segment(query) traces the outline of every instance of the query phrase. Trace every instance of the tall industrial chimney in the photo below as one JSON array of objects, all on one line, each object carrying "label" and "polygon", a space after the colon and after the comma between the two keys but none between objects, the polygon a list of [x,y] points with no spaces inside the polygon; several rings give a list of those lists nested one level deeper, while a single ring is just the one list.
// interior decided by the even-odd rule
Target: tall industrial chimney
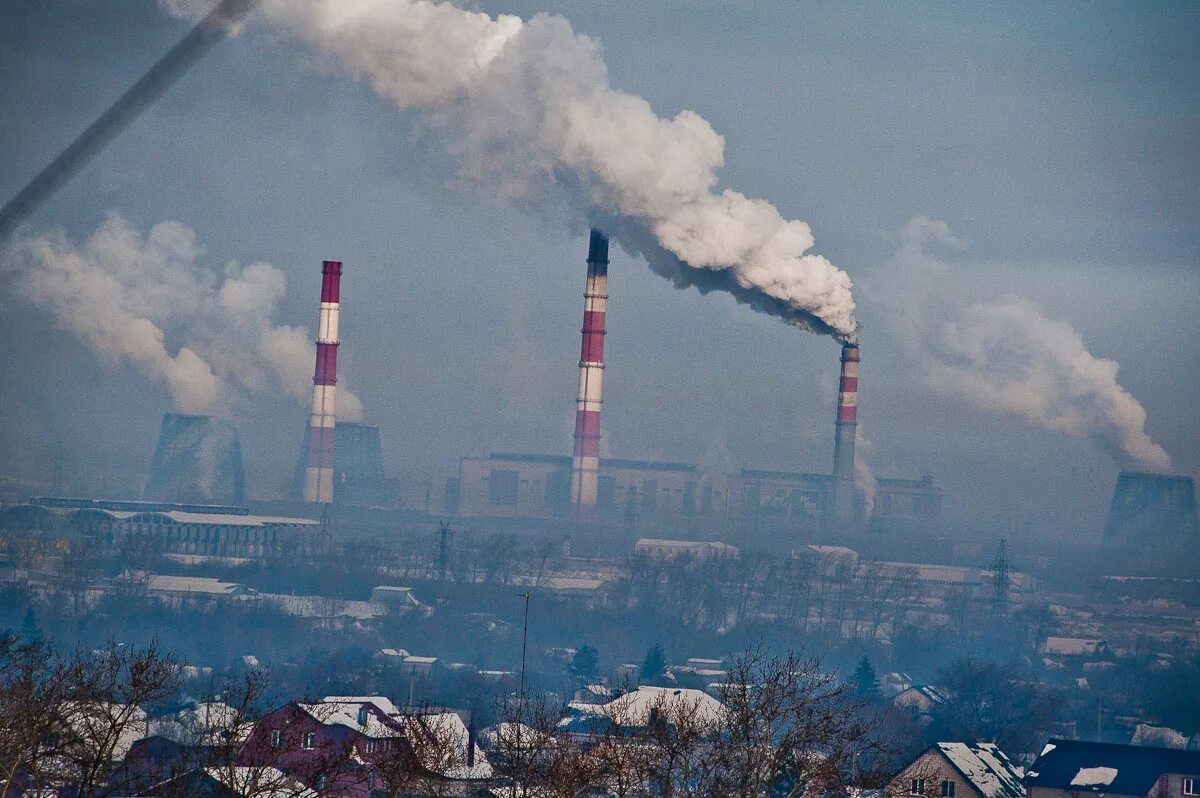
[{"label": "tall industrial chimney", "polygon": [[858,344],[846,343],[843,347],[841,355],[841,368],[835,433],[832,508],[834,522],[839,525],[851,524],[855,520],[854,497],[855,481],[854,477],[855,445],[857,418],[857,388],[860,354]]},{"label": "tall industrial chimney", "polygon": [[310,420],[303,494],[305,501],[317,503],[333,503],[334,463],[336,361],[337,357],[340,285],[342,262],[324,260],[322,268],[323,277],[317,336],[313,397]]},{"label": "tall industrial chimney", "polygon": [[607,294],[608,238],[598,230],[590,231],[581,354],[579,364],[580,372],[570,493],[572,507],[584,514],[596,506],[599,480],[599,449],[604,357],[605,315]]}]

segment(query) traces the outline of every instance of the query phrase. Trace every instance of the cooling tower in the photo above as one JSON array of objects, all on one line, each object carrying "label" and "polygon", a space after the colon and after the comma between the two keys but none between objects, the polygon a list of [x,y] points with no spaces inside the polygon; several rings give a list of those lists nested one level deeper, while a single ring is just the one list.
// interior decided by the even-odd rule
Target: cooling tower
[{"label": "cooling tower", "polygon": [[1197,510],[1193,478],[1132,472],[1124,472],[1119,475],[1113,494],[1104,536],[1107,540],[1151,543],[1183,539],[1194,539],[1198,533]]},{"label": "cooling tower", "polygon": [[206,416],[167,413],[163,417],[158,440],[142,498],[151,501],[203,504],[242,505],[246,502],[245,480],[241,448],[237,431],[230,422]]},{"label": "cooling tower", "polygon": [[338,504],[363,506],[382,506],[388,503],[382,457],[379,427],[363,423],[338,421],[335,430],[337,444],[334,453],[334,494]]}]

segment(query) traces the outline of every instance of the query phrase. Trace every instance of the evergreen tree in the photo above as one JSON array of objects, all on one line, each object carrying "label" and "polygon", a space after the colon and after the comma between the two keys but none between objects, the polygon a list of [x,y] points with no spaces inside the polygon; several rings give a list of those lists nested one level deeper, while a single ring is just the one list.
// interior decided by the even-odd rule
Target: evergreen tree
[{"label": "evergreen tree", "polygon": [[874,669],[868,658],[864,656],[857,665],[854,674],[854,682],[859,695],[869,700],[875,700],[879,698],[880,692],[880,685]]},{"label": "evergreen tree", "polygon": [[598,668],[598,653],[596,649],[585,644],[577,650],[572,659],[570,670],[574,675],[585,678],[592,678],[596,675]]},{"label": "evergreen tree", "polygon": [[648,652],[643,662],[640,674],[642,679],[647,681],[657,679],[663,672],[666,664],[664,653],[659,645],[655,644]]},{"label": "evergreen tree", "polygon": [[20,632],[23,639],[26,644],[31,644],[41,642],[42,636],[33,608],[30,606],[23,618]]}]

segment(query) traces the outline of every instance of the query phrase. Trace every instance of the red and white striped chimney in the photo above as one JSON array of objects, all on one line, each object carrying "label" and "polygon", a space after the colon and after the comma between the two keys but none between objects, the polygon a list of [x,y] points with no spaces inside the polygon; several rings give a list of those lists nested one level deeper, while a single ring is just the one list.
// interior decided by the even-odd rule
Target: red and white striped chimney
[{"label": "red and white striped chimney", "polygon": [[842,347],[841,368],[836,422],[833,482],[833,519],[840,524],[852,523],[854,519],[854,471],[857,416],[857,393],[860,352],[857,344],[847,343]]},{"label": "red and white striped chimney", "polygon": [[585,510],[596,506],[599,480],[599,450],[604,358],[605,315],[607,294],[608,237],[594,228],[590,233],[581,353],[579,364],[580,370],[570,494],[571,504],[578,509]]},{"label": "red and white striped chimney", "polygon": [[336,417],[335,406],[336,366],[337,359],[340,287],[342,263],[338,261],[324,261],[322,268],[322,286],[316,345],[316,357],[312,406],[309,425],[308,453],[304,481],[304,501],[318,503],[333,503],[333,460]]}]

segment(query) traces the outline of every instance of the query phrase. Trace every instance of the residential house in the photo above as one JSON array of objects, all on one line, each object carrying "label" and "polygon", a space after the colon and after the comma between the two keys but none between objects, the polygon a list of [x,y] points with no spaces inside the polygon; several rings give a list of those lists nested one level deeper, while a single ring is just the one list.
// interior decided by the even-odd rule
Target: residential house
[{"label": "residential house", "polygon": [[1147,747],[1140,746],[1053,739],[1046,744],[1024,778],[1029,798],[1078,798],[1082,794],[1093,793],[1112,798],[1123,796],[1134,798],[1184,798],[1188,796],[1200,796],[1200,751]]},{"label": "residential house", "polygon": [[935,708],[946,702],[947,696],[941,688],[927,685],[915,685],[896,694],[892,699],[892,706],[907,710],[914,720],[927,724],[931,719]]},{"label": "residential house", "polygon": [[909,796],[915,798],[1025,798],[1025,788],[1022,783],[1022,773],[994,743],[939,742],[930,747],[898,774],[889,784],[884,794],[890,798]]}]

